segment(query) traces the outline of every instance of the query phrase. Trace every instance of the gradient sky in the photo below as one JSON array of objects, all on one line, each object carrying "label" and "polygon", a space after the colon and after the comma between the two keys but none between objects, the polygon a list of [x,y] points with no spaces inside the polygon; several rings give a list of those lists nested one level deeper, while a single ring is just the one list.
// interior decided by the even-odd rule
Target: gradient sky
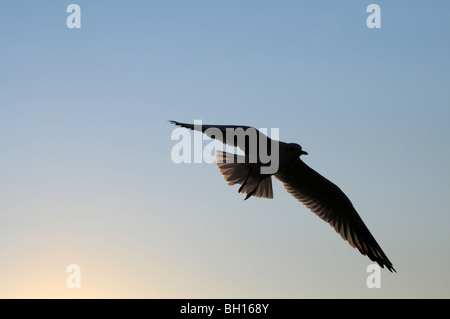
[{"label": "gradient sky", "polygon": [[[449,1],[443,1],[324,1],[75,1],[81,7],[81,29],[67,29],[66,22],[68,1],[14,1],[0,2],[0,298],[12,298],[442,298],[450,298],[450,168],[450,59]],[[236,187],[227,186],[215,164],[173,164],[170,154],[173,145],[170,119],[187,122],[198,120],[211,124],[240,124],[263,128],[279,128],[280,140],[299,143],[309,154],[304,161],[343,189],[399,273],[394,274],[382,269],[380,289],[369,289],[366,285],[370,260],[344,242],[334,230],[286,192],[279,181],[274,181],[274,200],[252,198],[246,202]],[[81,269],[81,289],[66,288],[66,266],[77,263]],[[381,29],[368,29],[366,7],[372,2],[381,6]]]}]

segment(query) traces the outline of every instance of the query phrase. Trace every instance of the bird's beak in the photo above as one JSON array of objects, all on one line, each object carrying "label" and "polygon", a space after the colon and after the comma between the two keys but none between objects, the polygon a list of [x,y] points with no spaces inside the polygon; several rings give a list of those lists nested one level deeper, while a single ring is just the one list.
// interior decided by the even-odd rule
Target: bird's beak
[{"label": "bird's beak", "polygon": [[308,153],[307,152],[302,150],[301,153],[301,155],[308,155]]}]

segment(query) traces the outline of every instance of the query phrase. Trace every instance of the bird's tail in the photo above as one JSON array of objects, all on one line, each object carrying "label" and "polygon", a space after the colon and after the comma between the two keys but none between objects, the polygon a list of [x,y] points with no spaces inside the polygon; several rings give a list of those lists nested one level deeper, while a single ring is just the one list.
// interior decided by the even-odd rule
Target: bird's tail
[{"label": "bird's tail", "polygon": [[246,157],[244,156],[218,151],[216,153],[216,161],[219,169],[227,183],[230,185],[240,184],[239,192],[247,195],[245,199],[247,199],[252,196],[273,199],[272,182],[271,175],[261,175],[257,164],[249,163]]}]

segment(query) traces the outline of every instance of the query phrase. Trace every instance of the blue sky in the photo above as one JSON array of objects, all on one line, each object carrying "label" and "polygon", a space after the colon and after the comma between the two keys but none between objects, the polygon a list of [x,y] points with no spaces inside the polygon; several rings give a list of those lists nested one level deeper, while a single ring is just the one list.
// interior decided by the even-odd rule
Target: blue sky
[{"label": "blue sky", "polygon": [[[0,185],[1,297],[278,298],[418,298],[450,298],[449,196],[450,78],[450,30],[447,17],[450,6],[447,1],[434,1],[432,6],[423,1],[377,1],[381,9],[381,30],[366,27],[368,1],[151,1],[76,1],[81,9],[81,29],[66,28],[66,8],[71,1],[3,1],[0,5],[0,64]],[[304,161],[343,189],[399,273],[382,272],[382,288],[368,290],[366,267],[371,263],[340,238],[335,231],[286,193],[278,181],[274,181],[274,200],[252,199],[244,202],[236,187],[227,186],[215,164],[174,164],[169,156],[172,147],[170,119],[189,122],[199,119],[209,124],[240,124],[263,128],[278,128],[283,141],[299,143],[309,154]],[[68,289],[65,285],[67,264],[80,264],[82,289]]]}]

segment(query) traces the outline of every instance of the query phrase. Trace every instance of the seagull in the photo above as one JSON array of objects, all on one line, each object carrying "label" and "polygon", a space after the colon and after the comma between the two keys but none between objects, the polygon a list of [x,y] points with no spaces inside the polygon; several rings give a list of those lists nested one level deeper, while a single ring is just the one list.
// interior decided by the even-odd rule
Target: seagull
[{"label": "seagull", "polygon": [[217,139],[221,142],[241,149],[245,155],[238,155],[220,151],[216,151],[216,163],[226,182],[230,185],[240,184],[239,193],[246,194],[245,200],[251,197],[273,198],[272,183],[272,176],[281,181],[286,191],[303,204],[319,217],[333,227],[338,234],[354,248],[372,261],[377,263],[382,268],[386,267],[390,272],[396,272],[392,264],[375,239],[353,206],[350,200],[339,187],[318,173],[303,162],[300,157],[308,154],[297,143],[286,143],[276,140],[278,146],[279,164],[275,174],[263,174],[261,169],[265,164],[258,157],[256,161],[249,161],[250,157],[259,151],[259,146],[252,149],[248,139],[241,139],[237,138],[227,139],[227,135],[234,131],[239,130],[246,132],[252,130],[256,133],[258,145],[262,138],[269,145],[274,145],[271,139],[253,127],[247,126],[225,125],[198,125],[169,121],[171,123],[181,127],[202,132],[211,138]]}]

